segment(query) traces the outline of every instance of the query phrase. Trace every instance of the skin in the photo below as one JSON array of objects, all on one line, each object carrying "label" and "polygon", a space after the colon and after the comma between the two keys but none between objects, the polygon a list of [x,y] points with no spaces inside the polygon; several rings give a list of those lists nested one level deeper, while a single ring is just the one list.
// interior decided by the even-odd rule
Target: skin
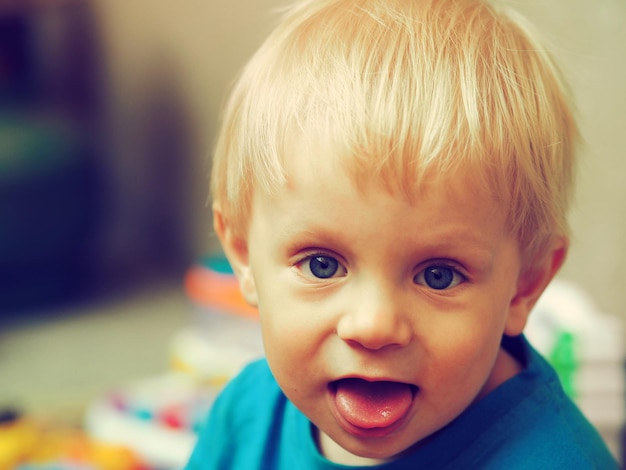
[{"label": "skin", "polygon": [[[312,421],[320,452],[334,462],[352,465],[374,464],[397,457],[452,421],[470,405],[519,372],[522,367],[499,346],[503,334],[521,334],[529,311],[564,259],[567,242],[559,237],[547,255],[523,272],[517,240],[506,228],[506,205],[480,193],[467,175],[453,174],[442,184],[430,185],[411,202],[384,189],[375,181],[361,182],[359,190],[333,158],[313,158],[305,148],[294,148],[287,170],[288,184],[271,195],[257,192],[254,196],[249,230],[245,239],[237,238],[216,203],[214,209],[216,229],[248,301],[259,308],[267,360],[276,379],[286,396]],[[413,399],[408,412],[389,428],[366,429],[351,425],[341,414],[335,400],[335,381],[348,377],[399,382],[412,385]],[[446,272],[452,281],[433,287],[427,271],[435,267]],[[327,269],[320,272],[320,260]]]}]

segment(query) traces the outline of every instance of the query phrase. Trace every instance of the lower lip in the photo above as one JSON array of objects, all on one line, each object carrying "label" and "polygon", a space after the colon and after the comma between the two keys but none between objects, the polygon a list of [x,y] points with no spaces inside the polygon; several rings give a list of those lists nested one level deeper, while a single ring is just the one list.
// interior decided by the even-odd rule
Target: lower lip
[{"label": "lower lip", "polygon": [[391,434],[404,425],[407,418],[411,413],[415,403],[415,397],[419,390],[414,390],[413,395],[413,402],[404,416],[397,421],[388,426],[384,427],[365,428],[357,426],[347,421],[337,409],[335,402],[335,394],[332,386],[330,386],[328,396],[332,415],[339,424],[347,433],[360,438],[379,438],[387,436]]}]

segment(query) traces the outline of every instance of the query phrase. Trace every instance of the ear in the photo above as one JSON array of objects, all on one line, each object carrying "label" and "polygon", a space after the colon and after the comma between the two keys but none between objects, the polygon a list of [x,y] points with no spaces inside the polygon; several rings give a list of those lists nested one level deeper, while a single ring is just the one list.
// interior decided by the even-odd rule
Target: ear
[{"label": "ear", "polygon": [[225,254],[238,280],[241,291],[246,302],[255,308],[257,305],[257,293],[249,261],[247,240],[240,236],[236,235],[228,220],[224,218],[219,204],[215,203],[212,208],[213,210],[213,222],[215,231],[220,241]]},{"label": "ear", "polygon": [[569,243],[567,237],[563,236],[555,239],[549,250],[539,257],[532,263],[522,270],[518,279],[515,295],[512,299],[510,305],[504,333],[510,336],[516,336],[522,333],[526,324],[529,314],[540,296],[559,270],[565,260]]}]

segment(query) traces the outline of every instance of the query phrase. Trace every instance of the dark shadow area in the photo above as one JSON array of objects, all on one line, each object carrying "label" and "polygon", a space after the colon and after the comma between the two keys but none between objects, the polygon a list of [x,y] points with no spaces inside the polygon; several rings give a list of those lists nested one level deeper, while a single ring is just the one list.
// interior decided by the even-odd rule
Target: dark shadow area
[{"label": "dark shadow area", "polygon": [[[120,185],[118,179],[127,171],[109,140],[115,128],[109,103],[114,85],[109,82],[107,59],[97,19],[89,2],[68,0],[47,3],[16,2],[0,5],[0,321],[16,315],[30,315],[116,296],[124,296],[166,279],[180,279],[190,260],[187,182],[192,169],[186,114],[176,90],[176,79],[165,70],[153,70],[154,76],[145,78],[149,91],[137,125],[140,130],[136,165],[130,165],[138,175],[125,175],[126,180],[142,181],[136,185]],[[121,234],[123,248],[114,253],[112,234]],[[135,207],[130,216],[120,217],[126,207]]]}]

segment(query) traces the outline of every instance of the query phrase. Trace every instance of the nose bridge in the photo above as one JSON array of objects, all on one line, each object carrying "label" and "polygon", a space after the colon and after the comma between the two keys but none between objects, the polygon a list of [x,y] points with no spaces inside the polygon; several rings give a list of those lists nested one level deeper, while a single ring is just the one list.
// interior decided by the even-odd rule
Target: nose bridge
[{"label": "nose bridge", "polygon": [[412,326],[404,300],[403,289],[387,280],[374,278],[361,281],[354,286],[354,291],[350,301],[339,321],[337,328],[337,335],[346,342],[356,343],[368,349],[377,350],[391,345],[400,346],[406,346],[410,341],[413,335]]}]

